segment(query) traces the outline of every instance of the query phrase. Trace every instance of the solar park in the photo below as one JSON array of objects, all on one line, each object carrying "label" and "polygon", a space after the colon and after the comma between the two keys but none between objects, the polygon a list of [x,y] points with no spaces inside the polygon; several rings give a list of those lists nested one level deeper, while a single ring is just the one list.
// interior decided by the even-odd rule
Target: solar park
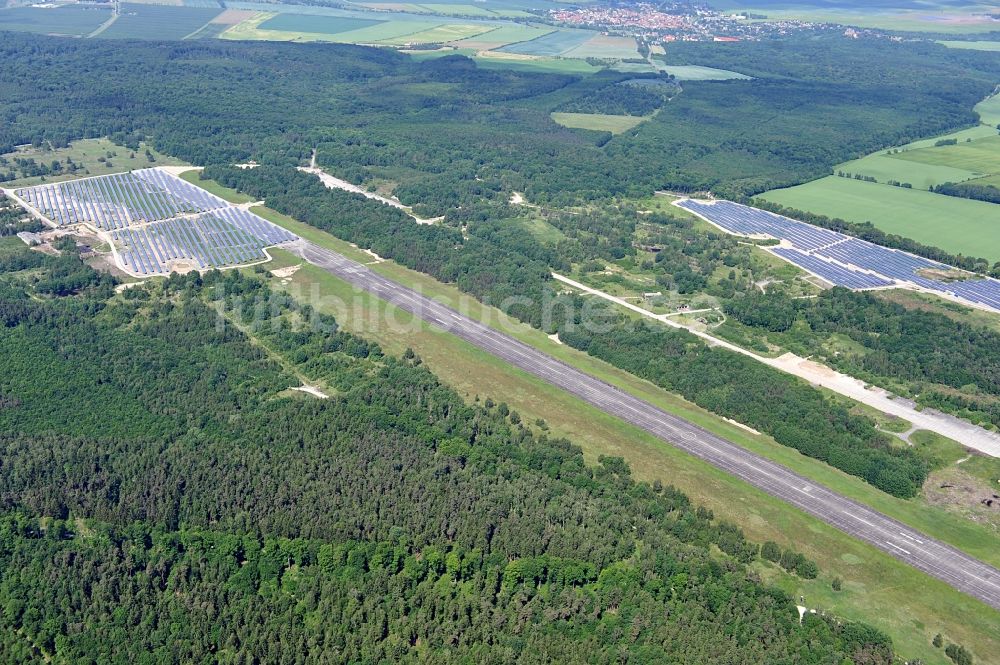
[{"label": "solar park", "polygon": [[57,226],[89,225],[105,233],[113,243],[120,266],[127,271],[140,276],[167,274],[180,263],[200,269],[228,267],[267,259],[263,248],[295,240],[297,236],[242,208],[237,207],[161,169],[151,168],[120,174],[36,186],[17,190],[15,194]]},{"label": "solar park", "polygon": [[918,272],[928,270],[948,272],[955,271],[953,267],[905,252],[892,249],[766,211],[728,201],[700,201],[685,198],[675,204],[693,213],[729,233],[747,236],[766,236],[782,241],[781,246],[766,249],[785,260],[834,285],[857,290],[896,286],[917,287],[1000,312],[1000,280],[982,277],[948,282],[930,278]]}]

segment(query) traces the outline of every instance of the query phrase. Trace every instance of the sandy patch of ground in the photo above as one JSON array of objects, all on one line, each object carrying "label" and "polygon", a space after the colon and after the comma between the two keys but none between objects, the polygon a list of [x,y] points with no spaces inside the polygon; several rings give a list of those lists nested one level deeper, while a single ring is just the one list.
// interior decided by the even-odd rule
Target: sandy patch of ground
[{"label": "sandy patch of ground", "polygon": [[176,272],[182,275],[198,270],[198,266],[194,262],[183,259],[175,259],[177,260],[172,260],[167,263],[167,272]]},{"label": "sandy patch of ground", "polygon": [[933,472],[925,483],[923,493],[928,503],[962,515],[973,521],[991,526],[1000,531],[1000,498],[1000,485],[993,487],[987,481],[973,476],[961,470],[956,464],[947,468]]},{"label": "sandy patch of ground", "polygon": [[292,390],[305,393],[311,395],[320,399],[327,399],[330,397],[324,393],[314,386],[310,386],[306,384],[301,385],[303,386],[294,387],[290,389]]},{"label": "sandy patch of ground", "polygon": [[119,284],[115,288],[115,293],[121,293],[126,290],[143,284],[143,282],[128,282]]},{"label": "sandy patch of ground", "polygon": [[560,339],[557,332],[548,336],[550,340],[554,341],[557,344],[562,345],[563,343]]},{"label": "sandy patch of ground", "polygon": [[727,417],[722,418],[727,422],[735,426],[754,434],[759,435],[762,433],[749,426],[737,421]]},{"label": "sandy patch of ground", "polygon": [[269,272],[276,277],[283,278],[287,278],[293,275],[301,268],[302,264],[297,264],[299,265],[290,266],[283,268],[272,270]]}]

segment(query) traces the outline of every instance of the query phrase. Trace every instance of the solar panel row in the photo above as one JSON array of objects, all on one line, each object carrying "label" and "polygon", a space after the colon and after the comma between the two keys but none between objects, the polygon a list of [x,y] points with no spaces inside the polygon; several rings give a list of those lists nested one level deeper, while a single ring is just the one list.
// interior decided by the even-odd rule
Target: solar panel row
[{"label": "solar panel row", "polygon": [[834,284],[853,289],[866,289],[890,286],[895,282],[844,267],[836,263],[792,249],[776,247],[772,251],[776,254],[820,277]]},{"label": "solar panel row", "polygon": [[266,258],[262,248],[298,239],[295,235],[246,210],[238,208],[194,185],[159,169],[154,168],[113,175],[19,189],[17,194],[56,224],[67,225],[86,223],[108,232],[119,249],[117,253],[124,268],[140,275],[167,274],[180,261],[189,262],[199,269],[237,265]]},{"label": "solar panel row", "polygon": [[706,202],[690,200],[679,201],[679,206],[697,214],[730,233],[750,236],[762,234],[791,244],[792,248],[773,248],[774,253],[836,285],[854,289],[874,288],[905,282],[930,290],[962,298],[1000,311],[1000,281],[990,278],[977,278],[946,282],[919,274],[924,270],[953,270],[950,266],[901,251],[888,248],[776,214],[727,201]]}]

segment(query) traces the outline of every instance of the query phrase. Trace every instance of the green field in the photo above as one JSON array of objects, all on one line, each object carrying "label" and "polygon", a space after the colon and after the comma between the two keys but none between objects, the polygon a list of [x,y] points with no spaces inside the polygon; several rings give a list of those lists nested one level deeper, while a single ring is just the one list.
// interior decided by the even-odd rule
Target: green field
[{"label": "green field", "polygon": [[429,29],[405,34],[397,37],[382,40],[378,43],[390,45],[427,44],[439,44],[467,38],[480,34],[489,30],[489,26],[478,24],[469,25],[450,24],[446,25],[439,25]]},{"label": "green field", "polygon": [[[83,168],[71,174],[22,178],[3,184],[7,186],[27,186],[47,182],[56,182],[88,176],[95,176],[125,172],[135,169],[169,165],[185,165],[183,161],[164,155],[150,149],[155,161],[151,163],[144,153],[148,146],[143,145],[135,152],[102,138],[103,139],[88,139],[72,142],[68,147],[54,150],[47,147],[31,148],[22,148],[16,152],[0,155],[9,160],[16,158],[33,159],[38,163],[50,164],[54,161],[64,162],[67,158]],[[113,154],[110,158],[111,166],[108,166],[108,153]],[[0,171],[5,171],[6,167],[0,164]],[[97,161],[102,157],[106,161]]]},{"label": "green field", "polygon": [[834,176],[824,178],[791,188],[768,191],[761,198],[790,207],[855,222],[870,221],[884,231],[899,234],[949,251],[996,261],[1000,260],[1000,205],[946,196],[915,189],[907,189]]},{"label": "green field", "polygon": [[497,16],[490,10],[470,4],[435,4],[419,3],[416,7],[432,13],[448,15],[481,17],[488,18],[493,18]]},{"label": "green field", "polygon": [[494,48],[505,45],[533,39],[554,31],[553,28],[537,26],[513,25],[503,25],[492,29],[473,38],[457,41],[454,45],[459,47],[484,48]]},{"label": "green field", "polygon": [[932,186],[947,182],[957,183],[982,177],[988,174],[931,162],[925,162],[919,158],[913,159],[909,155],[936,148],[926,148],[896,155],[888,155],[884,153],[877,153],[855,160],[838,165],[835,170],[846,174],[873,177],[880,183],[885,183],[890,180],[909,183],[915,188],[926,190]]},{"label": "green field", "polygon": [[950,48],[955,48],[976,50],[989,51],[1000,51],[1000,41],[939,41],[937,42]]},{"label": "green field", "polygon": [[740,73],[716,68],[694,65],[658,65],[658,69],[674,76],[681,81],[688,80],[694,81],[701,80],[719,80],[750,79],[750,77]]},{"label": "green field", "polygon": [[647,117],[639,116],[607,115],[603,114],[574,113],[552,112],[551,117],[557,123],[566,127],[610,132],[615,135],[626,131],[645,121]]},{"label": "green field", "polygon": [[[333,33],[262,29],[263,25],[282,15],[263,13],[237,24],[221,34],[222,39],[243,40],[290,41],[308,42],[321,41],[343,43],[368,44],[382,43],[408,35],[431,30],[443,26],[439,21],[397,20],[380,21],[361,27]],[[336,29],[342,19],[337,17],[294,16],[291,25],[307,27],[311,19],[320,18],[333,18],[332,22],[319,24],[320,29]]]},{"label": "green field", "polygon": [[407,35],[430,30],[442,26],[442,22],[431,20],[426,21],[408,20],[391,20],[379,24],[341,33],[334,37],[334,41],[349,43],[371,44],[384,42]]},{"label": "green field", "polygon": [[984,124],[993,127],[1000,125],[1000,94],[997,94],[978,104],[974,110],[980,114],[980,121]]},{"label": "green field", "polygon": [[1000,135],[994,135],[973,141],[964,141],[953,145],[929,147],[906,151],[896,155],[898,159],[931,166],[940,166],[960,171],[962,170],[982,176],[1000,173]]},{"label": "green field", "polygon": [[116,20],[105,30],[98,37],[112,39],[116,38],[164,40],[181,39],[196,32],[222,12],[221,8],[203,8],[123,3],[120,7],[120,13]]},{"label": "green field", "polygon": [[0,30],[20,31],[47,34],[53,34],[73,36],[86,36],[95,30],[112,16],[108,8],[88,6],[65,6],[56,8],[18,7],[0,9]]},{"label": "green field", "polygon": [[281,13],[270,18],[259,25],[260,30],[266,30],[290,32],[333,34],[356,30],[382,23],[382,21],[349,17],[325,16],[316,16],[299,14]]},{"label": "green field", "polygon": [[491,55],[480,55],[473,58],[479,66],[488,69],[510,69],[524,71],[549,72],[571,74],[590,74],[600,71],[600,67],[589,64],[585,60],[564,58],[551,58],[513,59]]}]

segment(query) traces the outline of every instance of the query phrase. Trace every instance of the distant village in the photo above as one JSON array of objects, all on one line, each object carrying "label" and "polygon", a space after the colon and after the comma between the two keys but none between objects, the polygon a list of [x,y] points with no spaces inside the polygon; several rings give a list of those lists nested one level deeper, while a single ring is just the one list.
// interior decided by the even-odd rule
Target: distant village
[{"label": "distant village", "polygon": [[626,4],[622,3],[553,10],[549,11],[549,21],[563,25],[600,30],[619,35],[634,37],[648,42],[695,41],[751,41],[771,37],[786,35],[805,30],[845,30],[845,36],[857,38],[869,31],[844,28],[840,26],[796,20],[781,20],[767,21],[765,16],[743,13],[726,13],[686,2],[664,3],[640,2]]}]

